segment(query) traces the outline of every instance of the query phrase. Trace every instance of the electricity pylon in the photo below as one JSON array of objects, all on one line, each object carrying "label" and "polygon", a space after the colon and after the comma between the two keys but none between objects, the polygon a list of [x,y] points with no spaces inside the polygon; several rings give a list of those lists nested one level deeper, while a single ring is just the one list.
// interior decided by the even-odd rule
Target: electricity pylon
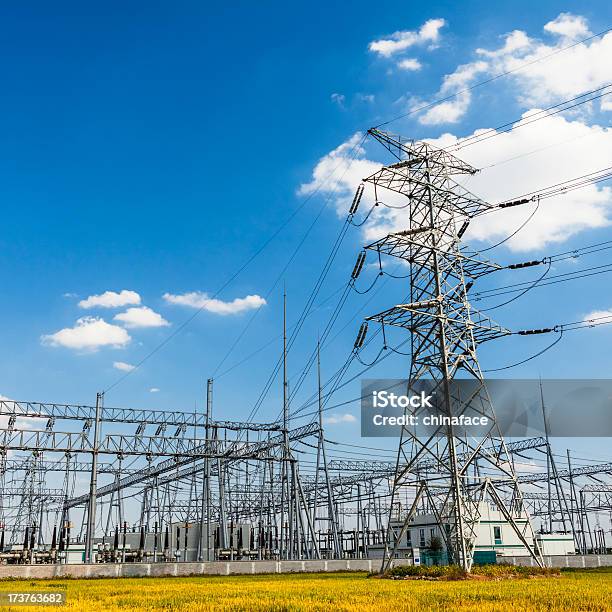
[{"label": "electricity pylon", "polygon": [[[383,570],[388,567],[411,520],[420,506],[435,517],[451,560],[467,571],[472,567],[477,530],[484,504],[497,508],[531,555],[541,564],[542,560],[518,485],[511,456],[508,452],[486,389],[476,351],[476,345],[511,333],[469,305],[468,293],[477,278],[501,268],[497,264],[484,260],[461,244],[462,236],[473,218],[497,208],[467,191],[454,180],[455,175],[474,174],[477,170],[449,153],[423,142],[407,141],[373,128],[369,134],[386,147],[398,161],[382,168],[363,182],[373,186],[377,203],[385,190],[404,196],[409,226],[403,231],[393,233],[365,247],[381,256],[391,256],[404,260],[409,267],[410,301],[365,319],[386,326],[398,326],[410,332],[411,348],[409,387],[417,381],[428,379],[441,402],[438,408],[445,417],[477,413],[488,418],[489,427],[484,433],[470,434],[456,431],[453,425],[441,426],[433,436],[422,437],[409,425],[402,428],[392,492]],[[413,503],[398,532],[392,527],[393,502],[410,487],[414,487]],[[461,397],[450,383],[456,378],[468,378],[475,382],[470,397]],[[362,327],[356,346],[363,344],[366,330]],[[364,191],[360,185],[358,198]]]}]

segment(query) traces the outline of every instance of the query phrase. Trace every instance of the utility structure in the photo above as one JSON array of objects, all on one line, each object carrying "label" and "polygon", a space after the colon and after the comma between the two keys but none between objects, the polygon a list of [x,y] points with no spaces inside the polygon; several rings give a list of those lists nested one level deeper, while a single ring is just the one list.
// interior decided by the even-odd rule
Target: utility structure
[{"label": "utility structure", "polygon": [[[473,563],[476,533],[484,503],[496,507],[512,527],[521,542],[538,563],[542,561],[517,481],[511,457],[499,428],[486,388],[476,351],[479,344],[512,333],[471,306],[467,294],[478,278],[500,268],[462,245],[462,237],[474,217],[491,212],[500,206],[487,203],[460,186],[455,179],[456,175],[473,175],[477,170],[449,153],[426,143],[404,139],[372,128],[368,133],[398,160],[363,180],[374,189],[375,205],[391,192],[395,208],[406,208],[408,227],[367,245],[366,250],[403,260],[409,268],[409,301],[367,318],[360,331],[356,344],[357,351],[364,342],[368,322],[400,327],[410,333],[411,351],[409,387],[419,380],[429,379],[442,405],[438,406],[444,416],[453,417],[475,413],[487,417],[491,429],[476,436],[460,435],[451,424],[439,427],[433,435],[423,438],[409,425],[402,428],[392,491],[383,570],[389,566],[411,521],[420,507],[434,516],[439,526],[451,561],[470,571]],[[402,520],[400,529],[393,529],[394,503],[407,488],[414,488],[413,504]],[[468,397],[453,395],[450,382],[459,376],[475,380],[474,392]],[[428,460],[428,470],[421,471],[418,466]],[[355,199],[360,199],[364,189],[362,184]]]}]

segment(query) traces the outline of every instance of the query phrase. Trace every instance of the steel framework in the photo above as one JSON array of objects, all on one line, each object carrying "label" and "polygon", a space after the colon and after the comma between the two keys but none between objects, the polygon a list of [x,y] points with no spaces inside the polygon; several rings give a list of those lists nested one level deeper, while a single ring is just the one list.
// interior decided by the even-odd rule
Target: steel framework
[{"label": "steel framework", "polygon": [[[410,333],[411,347],[409,387],[422,378],[432,379],[434,392],[442,399],[441,413],[449,417],[460,416],[474,410],[487,418],[491,426],[486,434],[472,439],[456,434],[452,424],[439,428],[435,435],[423,440],[410,426],[403,426],[393,484],[392,501],[401,489],[414,487],[415,500],[398,535],[389,525],[387,539],[389,546],[382,568],[388,567],[421,499],[425,499],[440,525],[446,525],[443,535],[450,558],[469,572],[472,566],[476,531],[483,502],[491,503],[501,511],[531,555],[541,564],[541,555],[534,547],[534,535],[529,521],[518,523],[525,509],[508,450],[496,422],[495,413],[488,397],[476,351],[479,344],[511,333],[471,306],[467,293],[477,279],[499,268],[462,247],[461,238],[472,218],[495,209],[459,185],[452,177],[463,174],[474,174],[477,170],[445,151],[423,142],[408,141],[372,128],[370,134],[398,160],[364,179],[364,184],[373,186],[376,202],[383,200],[385,193],[400,194],[407,212],[408,227],[367,245],[366,250],[400,259],[409,266],[410,300],[369,317],[366,321],[402,328]],[[465,399],[452,396],[450,381],[461,373],[480,383],[473,395]],[[430,461],[428,472],[424,475],[416,466],[425,459]],[[442,444],[435,437],[443,433]]]}]

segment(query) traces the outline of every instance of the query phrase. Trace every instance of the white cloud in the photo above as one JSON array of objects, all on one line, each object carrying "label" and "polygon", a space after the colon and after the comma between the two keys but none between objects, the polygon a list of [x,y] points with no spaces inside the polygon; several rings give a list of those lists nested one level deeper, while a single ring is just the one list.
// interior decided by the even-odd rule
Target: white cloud
[{"label": "white cloud", "polygon": [[113,363],[113,367],[118,370],[126,372],[130,372],[134,370],[135,366],[131,364],[124,362],[120,361],[116,361],[114,362]]},{"label": "white cloud", "polygon": [[[470,178],[467,184],[471,192],[492,203],[502,202],[565,180],[589,173],[599,168],[593,166],[593,159],[600,159],[602,169],[612,157],[612,128],[589,125],[578,119],[570,120],[558,115],[535,122],[524,128],[501,134],[458,151],[457,156],[483,170]],[[537,251],[548,245],[561,242],[583,230],[604,227],[612,223],[612,189],[606,186],[591,185],[542,201],[538,212],[523,230],[504,244],[515,252]],[[361,179],[377,171],[385,158],[380,147],[381,161],[367,159],[362,148],[356,161],[349,160],[350,143],[357,141],[355,136],[319,161],[314,171],[315,179],[301,188],[306,194],[318,186],[323,194],[331,195],[340,216],[346,214],[355,190]],[[474,220],[465,236],[467,240],[490,244],[505,238],[524,221],[533,209],[533,204],[501,210]],[[390,233],[408,228],[407,208],[390,209],[381,205],[374,209],[368,221],[362,228],[364,240],[370,242]],[[448,133],[431,142],[436,146],[447,147],[459,142],[457,136]],[[367,184],[358,214],[369,210],[373,202],[371,186]],[[325,183],[324,178],[338,162],[345,171],[343,178]],[[377,197],[389,204],[397,206],[401,196],[380,189]]]},{"label": "white cloud", "polygon": [[365,149],[360,145],[363,135],[358,132],[345,142],[319,160],[313,171],[313,176],[311,181],[300,186],[298,193],[302,195],[309,195],[319,190],[323,193],[336,194],[335,202],[339,215],[346,215],[355,190],[363,178],[369,176],[379,168],[381,164],[365,159]]},{"label": "white cloud", "polygon": [[161,390],[160,389],[156,387],[153,387],[149,389],[150,394],[151,393],[157,393]]},{"label": "white cloud", "polygon": [[[476,54],[481,57],[476,61],[461,65],[452,73],[444,77],[442,85],[434,99],[440,99],[468,88],[479,78],[511,72],[506,78],[511,82],[518,102],[525,108],[536,106],[547,106],[560,100],[569,99],[587,91],[606,85],[610,80],[610,65],[612,61],[612,32],[566,49],[568,45],[589,35],[588,23],[584,17],[564,13],[544,26],[544,31],[555,38],[551,44],[530,37],[522,30],[515,30],[505,35],[503,45],[495,49],[476,49]],[[469,108],[472,97],[469,90],[428,110],[418,118],[424,124],[436,124],[456,122],[463,117]],[[598,100],[600,111],[612,110],[612,95]],[[411,100],[411,111],[425,104],[422,100]]]},{"label": "white cloud", "polygon": [[392,34],[387,38],[372,41],[369,45],[369,50],[386,58],[403,51],[413,46],[429,43],[435,43],[439,40],[440,30],[446,23],[444,19],[430,19],[423,24],[418,31],[398,31]]},{"label": "white cloud", "polygon": [[330,424],[349,423],[356,422],[356,417],[348,412],[344,414],[336,415],[331,415],[323,419],[325,424]]},{"label": "white cloud", "polygon": [[421,62],[417,59],[413,58],[408,58],[398,61],[397,65],[400,69],[408,71],[416,71],[421,70],[422,66]]},{"label": "white cloud", "polygon": [[593,311],[588,314],[583,318],[583,322],[587,323],[598,322],[593,320],[601,319],[600,320],[605,318],[612,319],[612,309],[607,310],[599,310]]},{"label": "white cloud", "polygon": [[[474,166],[485,169],[471,178],[468,184],[470,191],[490,202],[500,202],[597,170],[593,160],[602,160],[601,167],[607,166],[605,160],[612,159],[612,129],[587,124],[577,119],[570,120],[558,115],[535,122],[524,128],[511,131],[458,151],[457,155]],[[559,243],[584,230],[608,226],[612,220],[612,189],[607,186],[589,185],[578,190],[541,201],[539,211],[524,229],[504,245],[515,251],[533,251],[555,243]],[[465,235],[466,240],[479,240],[490,244],[504,238],[522,223],[533,209],[533,205],[525,205],[482,216],[473,222]],[[440,146],[447,146],[456,141],[456,137],[447,134],[432,142]],[[485,167],[505,160],[512,160],[489,168]],[[542,148],[543,143],[557,146]]]},{"label": "white cloud", "polygon": [[118,293],[110,290],[98,295],[93,295],[79,302],[78,306],[84,309],[88,309],[96,307],[105,308],[117,308],[132,305],[140,304],[141,298],[137,292],[124,289]]},{"label": "white cloud", "polygon": [[[441,88],[436,95],[436,99],[451,98],[429,108],[419,115],[419,122],[426,125],[434,125],[444,123],[456,123],[463,117],[469,107],[473,94],[467,89],[475,82],[477,77],[487,71],[488,65],[485,61],[478,61],[459,66],[454,72],[444,77]],[[415,111],[419,108],[426,106],[428,102],[414,98],[411,102],[411,110]]]},{"label": "white cloud", "polygon": [[98,317],[82,317],[77,320],[74,327],[62,329],[52,334],[42,336],[41,340],[44,345],[59,347],[64,347],[77,350],[86,350],[93,351],[106,346],[116,348],[124,347],[130,342],[131,338],[126,330],[121,327],[110,324]]},{"label": "white cloud", "polygon": [[581,39],[588,37],[590,33],[586,19],[582,16],[578,16],[568,13],[561,13],[557,18],[545,24],[544,29],[546,31],[572,40]]},{"label": "white cloud", "polygon": [[218,299],[209,297],[207,293],[197,291],[183,294],[176,294],[164,293],[163,298],[167,303],[201,309],[216,314],[225,315],[238,314],[249,310],[256,309],[266,304],[266,300],[258,295],[248,295],[243,298],[237,298],[231,301],[225,301]]},{"label": "white cloud", "polygon": [[337,93],[332,93],[330,97],[331,101],[337,104],[340,108],[344,108],[345,99],[346,101],[345,95]]},{"label": "white cloud", "polygon": [[162,316],[146,306],[134,307],[128,309],[124,312],[117,314],[114,318],[114,320],[119,321],[129,328],[140,328],[161,327],[168,326],[169,322],[165,320]]},{"label": "white cloud", "polygon": [[524,49],[531,45],[530,39],[525,32],[519,30],[515,30],[505,36],[505,43],[501,48],[492,51],[480,48],[476,49],[477,54],[488,57],[498,57]]},{"label": "white cloud", "polygon": [[[552,45],[531,40],[529,44],[499,56],[490,62],[490,72],[497,73],[516,69],[522,64],[528,64],[510,76],[517,88],[518,98],[525,106],[547,105],[563,99],[567,99],[609,83],[610,79],[610,64],[612,60],[612,32],[601,37],[581,43],[536,63],[531,63],[550,55],[568,45],[567,38],[558,38]],[[576,38],[582,38],[589,33],[587,29]],[[611,99],[603,97],[600,106]]]}]

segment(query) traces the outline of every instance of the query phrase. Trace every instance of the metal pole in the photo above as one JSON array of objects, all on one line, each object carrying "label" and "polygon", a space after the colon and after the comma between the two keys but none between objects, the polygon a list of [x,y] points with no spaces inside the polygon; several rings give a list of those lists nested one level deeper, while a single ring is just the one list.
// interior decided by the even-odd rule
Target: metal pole
[{"label": "metal pole", "polygon": [[[328,517],[332,534],[334,546],[334,557],[338,559],[342,556],[341,548],[338,535],[337,520],[337,516],[335,511],[326,455],[322,413],[323,411],[323,402],[321,380],[321,370],[319,346],[317,346],[317,366],[318,388],[318,412],[319,434],[319,444],[325,477],[328,501]],[[316,529],[316,524],[313,519],[313,524]],[[316,511],[316,503],[315,505],[315,513]]]},{"label": "metal pole", "polygon": [[575,508],[577,509],[578,505],[573,477],[572,472],[570,454],[570,449],[566,449],[567,454],[568,470],[570,490],[570,513],[574,538],[574,542],[575,546],[578,546],[579,550],[583,550],[581,544],[578,538],[577,529],[574,517]]},{"label": "metal pole", "polygon": [[209,540],[210,526],[210,460],[208,456],[210,453],[210,438],[209,434],[212,406],[213,380],[208,378],[207,385],[205,421],[205,446],[206,452],[204,477],[200,527],[200,550],[199,561],[205,560],[210,562],[210,544]]},{"label": "metal pole", "polygon": [[547,454],[546,456],[547,474],[547,491],[548,509],[549,529],[549,533],[553,534],[553,519],[552,496],[551,469],[551,451],[549,437],[548,422],[545,409],[542,383],[541,378],[539,382],[540,388],[541,407],[545,434]]},{"label": "metal pole", "polygon": [[[290,558],[290,551],[291,545],[290,540],[292,536],[292,513],[290,509],[291,499],[289,484],[289,472],[287,463],[289,458],[288,423],[289,418],[288,407],[287,355],[286,314],[286,291],[283,295],[283,457],[281,473],[281,523],[280,527],[281,531],[281,558]],[[285,504],[289,505],[287,513],[287,520],[291,523],[285,527]],[[285,549],[285,543],[288,537],[287,547]]]},{"label": "metal pole", "polygon": [[95,527],[96,501],[97,479],[98,455],[100,424],[101,412],[103,403],[104,393],[98,392],[96,398],[96,405],[93,446],[91,472],[87,530],[86,533],[85,558],[85,563],[91,563],[93,559],[93,539]]}]

